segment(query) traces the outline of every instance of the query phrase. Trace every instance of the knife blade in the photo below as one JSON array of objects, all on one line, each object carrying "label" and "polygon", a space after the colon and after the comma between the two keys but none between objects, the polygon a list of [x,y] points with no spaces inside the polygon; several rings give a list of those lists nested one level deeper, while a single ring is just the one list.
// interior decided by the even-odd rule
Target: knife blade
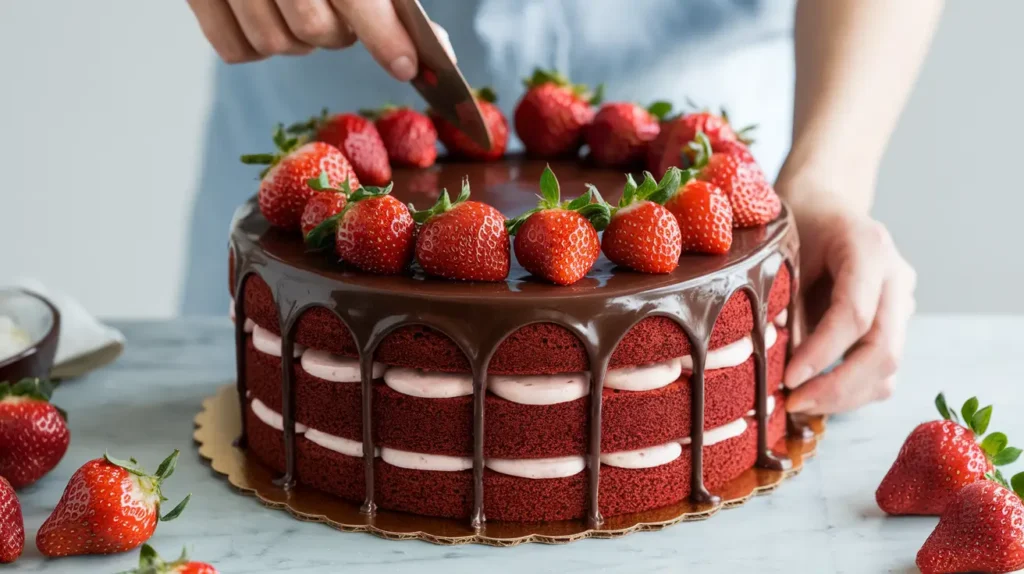
[{"label": "knife blade", "polygon": [[480,109],[467,82],[457,66],[443,46],[418,0],[392,0],[395,11],[409,35],[418,53],[419,69],[411,83],[433,110],[450,122],[485,149],[491,149],[491,138]]}]

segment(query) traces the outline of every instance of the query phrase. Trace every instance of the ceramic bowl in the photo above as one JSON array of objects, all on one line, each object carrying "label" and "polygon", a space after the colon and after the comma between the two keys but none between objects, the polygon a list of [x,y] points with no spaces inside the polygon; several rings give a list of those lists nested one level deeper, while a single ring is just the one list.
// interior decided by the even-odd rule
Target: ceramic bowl
[{"label": "ceramic bowl", "polygon": [[0,316],[6,316],[12,319],[17,326],[28,333],[31,345],[12,356],[0,357],[0,382],[5,381],[15,382],[26,377],[48,378],[52,369],[60,330],[60,313],[50,301],[39,295],[22,289],[0,288]]}]

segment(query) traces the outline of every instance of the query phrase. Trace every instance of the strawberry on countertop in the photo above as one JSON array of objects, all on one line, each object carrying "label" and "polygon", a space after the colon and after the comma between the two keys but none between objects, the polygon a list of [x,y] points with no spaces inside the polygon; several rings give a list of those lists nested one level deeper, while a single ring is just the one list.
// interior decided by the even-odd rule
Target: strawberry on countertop
[{"label": "strawberry on countertop", "polygon": [[509,135],[507,119],[496,104],[497,96],[491,88],[485,87],[475,91],[476,100],[491,138],[492,147],[487,151],[451,123],[432,110],[428,110],[428,115],[436,128],[440,141],[444,144],[449,156],[456,158],[463,158],[482,161],[494,161],[501,158],[505,153]]},{"label": "strawberry on countertop", "polygon": [[185,549],[178,559],[172,562],[165,562],[149,544],[143,544],[141,548],[139,565],[137,569],[123,574],[218,574],[217,568],[207,563],[189,560]]},{"label": "strawberry on countertop", "polygon": [[966,486],[958,492],[942,513],[938,524],[917,554],[916,564],[923,574],[964,572],[1006,573],[1024,569],[1024,505],[1021,500],[1024,490],[1024,472],[1011,478],[1012,491],[1001,476],[992,476],[992,480],[980,480]]},{"label": "strawberry on countertop", "polygon": [[682,175],[678,168],[670,168],[660,182],[656,182],[650,172],[645,172],[645,180],[638,186],[630,174],[626,176],[627,181],[619,206],[612,211],[611,220],[604,232],[602,249],[608,259],[617,264],[640,272],[660,274],[672,272],[678,265],[682,244],[680,227],[675,217],[663,204],[679,189]]},{"label": "strawberry on countertop", "polygon": [[675,194],[670,197],[665,206],[676,218],[681,232],[683,252],[694,252],[712,254],[726,254],[731,247],[733,236],[733,215],[729,200],[720,189],[708,182],[690,179],[683,184]]},{"label": "strawberry on countertop", "polygon": [[4,477],[0,475],[0,564],[12,563],[20,556],[24,548],[25,534],[23,519],[20,503],[11,484]]},{"label": "strawberry on countertop", "polygon": [[378,110],[366,110],[359,112],[364,116],[374,120],[377,129],[384,143],[390,160],[397,165],[418,168],[430,167],[435,163],[437,155],[436,143],[438,134],[432,122],[426,115],[407,107],[387,106]]},{"label": "strawberry on countertop", "polygon": [[[333,237],[336,254],[345,262],[361,270],[377,274],[398,274],[405,270],[411,262],[415,245],[415,222],[407,206],[389,194],[394,186],[390,184],[383,188],[365,186],[351,192],[347,187],[343,190],[322,187],[324,193],[341,193],[347,196],[347,203],[341,211],[325,219],[305,236],[306,245],[313,249],[325,248]],[[311,184],[320,187],[323,182],[321,178]]]},{"label": "strawberry on countertop", "polygon": [[699,179],[710,182],[720,188],[729,199],[733,212],[734,226],[740,228],[762,226],[775,219],[781,211],[781,201],[759,167],[755,164],[746,162],[741,156],[717,154],[713,152],[710,140],[703,133],[698,133],[695,140],[698,145],[693,169],[697,170]]},{"label": "strawberry on countertop", "polygon": [[600,244],[598,232],[607,225],[610,213],[609,206],[602,200],[594,187],[590,186],[587,193],[570,201],[562,202],[558,181],[550,167],[546,167],[540,179],[540,201],[538,207],[506,222],[509,234],[515,236],[514,249],[518,262],[529,272],[535,276],[558,285],[570,285],[582,279],[592,267],[600,255]]},{"label": "strawberry on countertop", "polygon": [[444,190],[436,204],[427,210],[413,212],[413,219],[422,225],[418,234],[415,251],[418,262],[427,274],[450,279],[473,281],[502,281],[508,276],[510,262],[509,237],[505,227],[505,219],[497,209],[487,204],[469,200],[470,190],[468,179],[464,179],[461,192],[455,202],[451,202],[448,192]]},{"label": "strawberry on countertop", "polygon": [[988,428],[992,412],[991,406],[979,409],[978,398],[970,398],[960,410],[965,422],[962,426],[956,412],[948,409],[943,395],[939,394],[935,403],[944,420],[923,423],[914,429],[904,443],[893,465],[876,491],[876,504],[885,512],[896,515],[939,515],[962,488],[969,484],[982,480],[996,466],[1011,464],[1022,454],[1020,449],[1007,446],[1008,440],[1005,434],[997,432],[990,434],[978,443]]},{"label": "strawberry on countertop", "polygon": [[278,149],[276,153],[247,155],[240,157],[243,163],[270,166],[261,173],[262,180],[259,188],[258,199],[261,212],[272,225],[287,229],[299,230],[303,211],[309,198],[316,192],[307,183],[309,179],[318,177],[321,172],[326,172],[333,188],[345,181],[354,189],[359,187],[359,181],[345,155],[335,147],[322,142],[313,142],[302,144],[300,138],[287,135],[280,124],[274,134],[274,142]]},{"label": "strawberry on countertop", "polygon": [[168,521],[178,517],[190,498],[190,494],[164,516],[159,516],[160,505],[165,499],[161,492],[161,485],[173,472],[179,452],[176,450],[160,464],[155,474],[150,475],[133,460],[121,461],[106,455],[88,462],[74,473],[54,510],[40,528],[36,537],[36,546],[47,557],[57,557],[86,554],[106,554],[122,552],[138,547],[153,535],[158,521]]},{"label": "strawberry on countertop", "polygon": [[37,481],[56,466],[67,451],[71,435],[66,425],[66,414],[49,402],[54,387],[48,381],[30,378],[21,380],[13,385],[0,381],[0,476],[7,478],[14,488],[20,489]]},{"label": "strawberry on countertop", "polygon": [[331,145],[342,151],[350,163],[358,179],[362,184],[374,186],[384,186],[393,178],[387,150],[377,129],[371,120],[354,113],[343,113],[331,115],[325,108],[321,114],[306,121],[288,127],[288,133],[309,137]]},{"label": "strawberry on countertop", "polygon": [[667,102],[656,102],[646,109],[632,102],[612,102],[602,105],[585,133],[585,138],[590,150],[590,155],[598,165],[625,168],[636,165],[644,160],[649,143],[658,136],[660,129],[660,120],[671,111],[671,104]]},{"label": "strawberry on countertop", "polygon": [[524,80],[527,91],[516,107],[514,114],[515,129],[529,156],[546,158],[576,155],[583,142],[584,131],[594,118],[593,106],[600,103],[603,91],[601,86],[592,94],[587,86],[570,84],[567,78],[557,72],[536,69],[531,77]]}]

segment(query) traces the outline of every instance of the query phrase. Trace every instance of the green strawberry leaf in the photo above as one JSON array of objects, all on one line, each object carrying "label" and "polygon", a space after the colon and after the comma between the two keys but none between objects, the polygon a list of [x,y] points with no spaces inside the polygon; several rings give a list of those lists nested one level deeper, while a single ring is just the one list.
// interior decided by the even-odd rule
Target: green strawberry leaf
[{"label": "green strawberry leaf", "polygon": [[177,460],[180,453],[176,448],[168,457],[161,462],[154,476],[157,478],[158,482],[164,480],[172,475],[175,469]]},{"label": "green strawberry leaf", "polygon": [[1008,446],[1008,438],[1004,433],[998,432],[994,432],[984,438],[980,445],[980,447],[990,458],[996,455]]},{"label": "green strawberry leaf", "polygon": [[498,101],[498,97],[496,93],[491,86],[485,86],[475,90],[475,95],[476,99],[486,102],[492,103],[496,103]]},{"label": "green strawberry leaf", "polygon": [[624,207],[633,203],[636,197],[638,187],[634,179],[631,174],[627,173],[626,176],[626,183],[619,203],[619,207]]},{"label": "green strawberry leaf", "polygon": [[1006,447],[993,456],[991,461],[994,466],[1003,466],[1014,463],[1019,458],[1022,453],[1021,449],[1014,447]]},{"label": "green strawberry leaf", "polygon": [[966,401],[962,407],[961,411],[964,421],[971,421],[978,410],[979,406],[979,401],[976,397],[972,397]]},{"label": "green strawberry leaf", "polygon": [[163,516],[159,517],[159,521],[166,522],[174,519],[180,516],[180,515],[190,500],[192,495],[190,493],[176,506],[173,509]]},{"label": "green strawberry leaf", "polygon": [[138,465],[137,461],[133,458],[126,461],[112,457],[108,453],[104,453],[104,459],[109,463],[124,469],[133,474],[140,476],[146,476],[146,472]]},{"label": "green strawberry leaf", "polygon": [[1012,490],[1020,497],[1024,497],[1024,473],[1018,473],[1011,478],[1010,482],[1012,486]]},{"label": "green strawberry leaf", "polygon": [[757,130],[759,124],[751,124],[735,132],[739,140],[744,144],[748,146],[756,142],[753,136],[753,132]]},{"label": "green strawberry leaf", "polygon": [[262,154],[248,154],[240,156],[240,160],[243,164],[252,165],[271,165],[277,158],[276,154],[269,154],[266,153]]},{"label": "green strawberry leaf", "polygon": [[307,249],[314,251],[322,250],[330,246],[333,237],[337,229],[338,222],[344,212],[340,212],[327,218],[311,230],[304,239]]},{"label": "green strawberry leaf", "polygon": [[984,435],[989,426],[992,413],[992,406],[987,406],[973,414],[973,415],[969,421],[969,423],[965,413],[965,422],[968,422],[969,427],[979,436]]},{"label": "green strawberry leaf", "polygon": [[658,190],[658,183],[649,171],[644,171],[644,179],[637,189],[636,194],[636,198],[639,200],[647,200],[654,192]]},{"label": "green strawberry leaf", "polygon": [[999,469],[995,469],[994,471],[985,474],[985,478],[989,480],[997,483],[1009,489],[1010,486],[1003,475]]},{"label": "green strawberry leaf", "polygon": [[611,208],[606,202],[602,202],[589,204],[578,210],[580,214],[587,218],[598,232],[602,231],[609,225],[611,218]]},{"label": "green strawberry leaf", "polygon": [[939,393],[935,400],[935,404],[937,409],[944,420],[953,420],[950,410],[948,408],[946,400],[943,393]]},{"label": "green strawberry leaf", "polygon": [[672,103],[665,101],[657,101],[648,106],[647,111],[660,120],[664,119],[672,111]]},{"label": "green strawberry leaf", "polygon": [[707,164],[713,153],[710,140],[702,131],[698,131],[694,139],[695,146],[690,146],[695,152],[695,156],[693,162],[693,168],[697,170],[703,169]]},{"label": "green strawberry leaf", "polygon": [[[323,192],[330,191],[336,192],[341,191],[331,185],[327,171],[321,171],[317,178],[312,178],[307,180],[307,185],[314,190]],[[347,186],[348,184],[347,179],[343,184]]]},{"label": "green strawberry leaf", "polygon": [[542,200],[544,207],[550,208],[557,207],[560,202],[560,190],[558,181],[549,165],[545,167],[540,179],[540,189]]},{"label": "green strawberry leaf", "polygon": [[[371,198],[390,194],[393,188],[393,181],[384,187],[362,186],[349,195],[350,204],[356,202]],[[346,190],[348,184],[345,181]]]},{"label": "green strawberry leaf", "polygon": [[568,202],[564,206],[565,209],[571,211],[577,211],[581,209],[592,202],[595,188],[591,184],[587,184],[588,190],[585,194],[579,196]]},{"label": "green strawberry leaf", "polygon": [[461,203],[469,200],[471,192],[469,182],[468,176],[464,176],[460,193],[455,202],[455,204]]},{"label": "green strawberry leaf", "polygon": [[507,232],[510,236],[514,236],[529,217],[542,210],[543,209],[538,207],[530,210],[513,219],[506,220],[505,224]]},{"label": "green strawberry leaf", "polygon": [[[603,83],[597,85],[597,87],[588,99],[588,103],[593,106],[597,106],[601,104],[604,98],[604,91],[605,87]],[[586,88],[584,86],[584,93]]]}]

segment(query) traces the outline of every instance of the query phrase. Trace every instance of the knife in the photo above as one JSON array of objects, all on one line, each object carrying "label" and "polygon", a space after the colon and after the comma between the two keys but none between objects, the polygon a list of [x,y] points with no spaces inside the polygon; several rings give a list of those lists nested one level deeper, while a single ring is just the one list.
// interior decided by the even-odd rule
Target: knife
[{"label": "knife", "polygon": [[491,149],[491,138],[480,109],[466,80],[443,46],[418,0],[392,0],[395,11],[409,35],[418,54],[419,70],[411,83],[433,110],[450,122],[485,149]]}]

